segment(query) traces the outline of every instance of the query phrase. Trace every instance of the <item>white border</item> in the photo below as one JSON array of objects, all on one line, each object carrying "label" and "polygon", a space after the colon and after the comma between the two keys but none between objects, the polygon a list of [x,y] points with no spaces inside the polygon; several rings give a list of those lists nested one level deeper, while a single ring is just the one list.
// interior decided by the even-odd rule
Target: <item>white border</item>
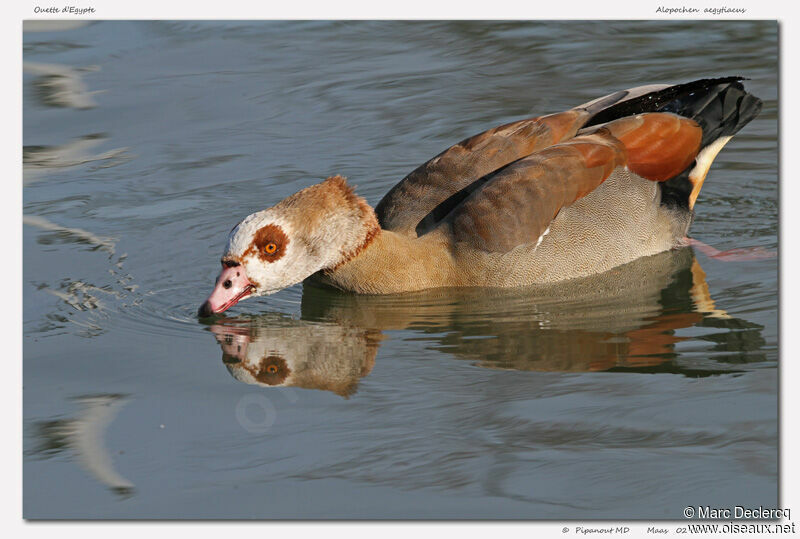
[{"label": "white border", "polygon": [[[103,523],[26,523],[22,520],[21,313],[22,252],[21,219],[22,195],[21,152],[22,143],[21,20],[64,17],[35,15],[34,7],[73,5],[97,9],[90,19],[348,19],[661,19],[667,20],[706,19],[716,20],[773,19],[780,20],[781,172],[781,437],[781,505],[800,513],[796,484],[799,466],[792,456],[798,454],[795,413],[798,392],[795,388],[800,367],[794,336],[797,317],[793,312],[794,300],[798,298],[796,234],[800,212],[792,210],[792,203],[800,199],[800,177],[795,156],[800,143],[795,126],[800,125],[796,101],[798,93],[797,67],[800,36],[796,8],[775,0],[745,1],[677,1],[649,2],[640,0],[535,2],[491,2],[441,1],[371,2],[352,0],[289,2],[229,0],[222,2],[143,0],[137,2],[99,1],[37,2],[18,0],[2,7],[2,58],[7,82],[2,89],[5,104],[2,155],[3,165],[2,228],[6,234],[1,286],[4,293],[2,325],[9,352],[5,354],[4,385],[2,396],[3,423],[12,441],[2,446],[2,462],[7,463],[2,508],[2,527],[9,537],[109,537],[117,538],[190,533],[195,537],[216,537],[229,531],[242,538],[278,534],[301,536],[324,533],[328,537],[399,537],[456,533],[462,538],[482,537],[495,530],[508,537],[575,536],[575,525],[609,527],[609,522],[473,523],[210,523],[197,522]],[[746,14],[713,16],[679,15],[666,16],[656,12],[657,6],[680,7],[745,7]],[[624,524],[633,528],[626,537],[644,536],[647,523],[636,521]],[[674,536],[675,522],[664,523]],[[570,533],[562,534],[563,526],[570,527]]]}]

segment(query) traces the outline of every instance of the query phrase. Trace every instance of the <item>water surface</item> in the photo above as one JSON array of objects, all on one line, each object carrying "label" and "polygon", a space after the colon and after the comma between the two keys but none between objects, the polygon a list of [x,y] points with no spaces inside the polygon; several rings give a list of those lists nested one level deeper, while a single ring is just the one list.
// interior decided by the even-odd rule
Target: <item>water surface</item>
[{"label": "water surface", "polygon": [[721,250],[743,247],[777,248],[777,25],[772,22],[191,22],[140,21],[26,27],[24,35],[24,511],[26,518],[679,518],[685,505],[774,507],[777,502],[777,259],[722,263],[689,248],[650,257],[593,278],[543,289],[432,291],[388,297],[361,297],[301,284],[264,299],[246,301],[217,319],[199,322],[194,313],[211,288],[227,233],[239,219],[331,174],[345,174],[372,205],[405,174],[452,143],[505,121],[561,110],[628,86],[737,74],[748,76],[747,88],[765,101],[764,111],[721,152],[699,198],[692,236]]}]

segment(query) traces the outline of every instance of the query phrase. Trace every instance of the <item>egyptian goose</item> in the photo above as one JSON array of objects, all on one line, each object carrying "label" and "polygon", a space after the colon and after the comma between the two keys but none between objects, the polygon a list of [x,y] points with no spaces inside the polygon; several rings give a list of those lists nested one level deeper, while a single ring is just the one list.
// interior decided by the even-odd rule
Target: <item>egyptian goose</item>
[{"label": "egyptian goose", "polygon": [[230,231],[215,289],[198,311],[200,317],[224,311],[244,298],[270,294],[311,277],[343,290],[366,294],[382,294],[459,286],[510,287],[554,282],[602,272],[635,259],[686,244],[695,202],[713,160],[728,140],[760,112],[762,101],[745,91],[739,77],[699,80],[674,86],[652,85],[616,92],[564,112],[527,119],[496,127],[456,144],[414,170],[387,193],[374,210],[339,176],[330,177],[242,220]]}]

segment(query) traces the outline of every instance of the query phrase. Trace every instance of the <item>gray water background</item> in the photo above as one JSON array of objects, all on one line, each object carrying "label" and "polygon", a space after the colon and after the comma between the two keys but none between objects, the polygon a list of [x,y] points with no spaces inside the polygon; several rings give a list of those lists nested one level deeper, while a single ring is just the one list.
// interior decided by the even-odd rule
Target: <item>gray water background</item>
[{"label": "gray water background", "polygon": [[[227,233],[239,219],[331,174],[345,174],[371,204],[417,165],[464,137],[515,119],[559,110],[635,85],[739,74],[765,103],[763,112],[720,153],[700,195],[692,236],[719,249],[778,246],[777,102],[777,23],[769,21],[369,22],[79,22],[57,27],[27,22],[24,34],[24,229],[24,515],[28,518],[543,518],[681,519],[685,505],[775,507],[778,493],[778,327],[777,260],[722,262],[685,249],[645,259],[588,282],[550,291],[466,291],[365,298],[297,285],[265,299],[245,301],[212,324],[199,322],[194,313],[212,287]],[[242,374],[243,351],[270,350],[307,378],[288,388],[252,386]]]}]

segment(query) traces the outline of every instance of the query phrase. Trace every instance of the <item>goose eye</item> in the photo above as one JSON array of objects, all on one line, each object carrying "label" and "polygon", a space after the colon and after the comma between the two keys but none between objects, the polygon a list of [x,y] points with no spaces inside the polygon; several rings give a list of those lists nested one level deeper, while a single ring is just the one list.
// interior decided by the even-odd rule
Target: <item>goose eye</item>
[{"label": "goose eye", "polygon": [[255,255],[262,261],[268,263],[274,262],[282,258],[285,253],[290,240],[278,225],[268,224],[258,230],[254,235],[250,245],[243,256]]},{"label": "goose eye", "polygon": [[256,369],[251,371],[255,378],[261,383],[269,385],[277,385],[283,383],[291,372],[285,360],[279,356],[275,355],[271,355],[262,359]]}]

